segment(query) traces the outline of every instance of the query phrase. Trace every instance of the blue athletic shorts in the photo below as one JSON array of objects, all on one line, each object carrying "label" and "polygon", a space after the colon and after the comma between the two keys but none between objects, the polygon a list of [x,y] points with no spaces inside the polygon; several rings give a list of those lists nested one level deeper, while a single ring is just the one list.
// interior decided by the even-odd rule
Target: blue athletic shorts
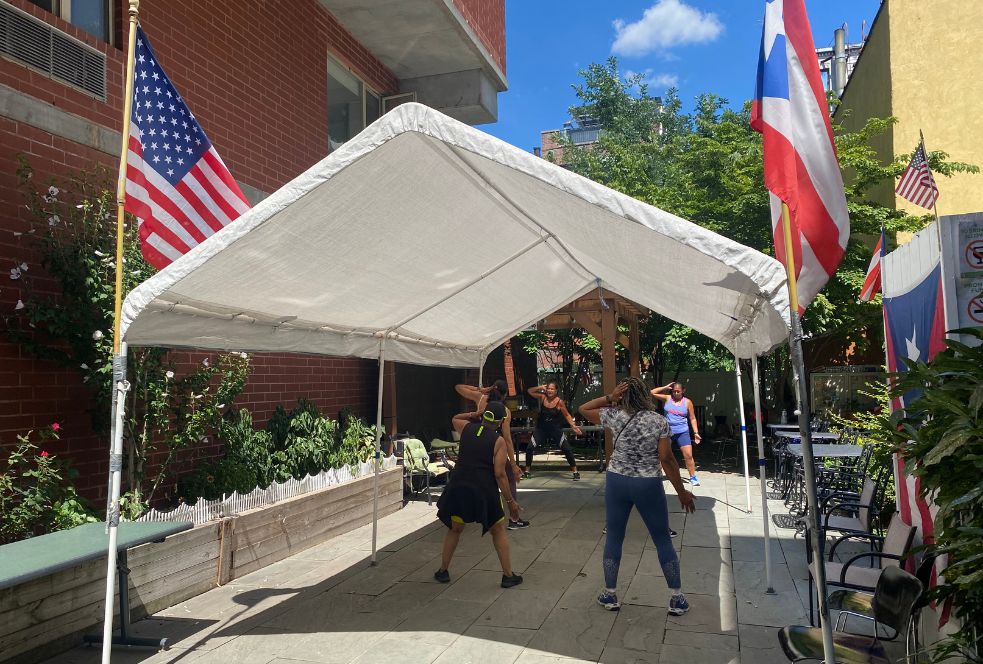
[{"label": "blue athletic shorts", "polygon": [[674,433],[671,434],[671,439],[673,443],[680,447],[686,446],[690,446],[692,443],[690,436],[689,431],[684,431],[686,432]]}]

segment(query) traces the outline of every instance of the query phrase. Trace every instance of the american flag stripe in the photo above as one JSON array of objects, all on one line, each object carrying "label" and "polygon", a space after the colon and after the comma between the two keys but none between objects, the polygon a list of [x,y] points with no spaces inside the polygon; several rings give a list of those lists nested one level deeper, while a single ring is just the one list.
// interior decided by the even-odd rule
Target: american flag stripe
[{"label": "american flag stripe", "polygon": [[141,27],[138,26],[134,94],[127,156],[125,209],[139,218],[143,255],[155,267],[162,268],[219,231],[249,209],[248,203],[231,174],[158,62]]}]

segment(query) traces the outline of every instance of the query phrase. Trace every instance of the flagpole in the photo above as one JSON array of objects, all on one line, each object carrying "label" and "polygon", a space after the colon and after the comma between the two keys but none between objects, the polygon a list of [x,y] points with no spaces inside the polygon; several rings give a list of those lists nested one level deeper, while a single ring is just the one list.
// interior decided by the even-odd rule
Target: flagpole
[{"label": "flagpole", "polygon": [[827,604],[825,566],[818,528],[819,523],[817,505],[814,460],[809,426],[808,387],[801,344],[802,334],[797,290],[795,260],[792,242],[790,214],[787,204],[782,202],[782,222],[789,296],[791,328],[790,353],[798,384],[798,418],[802,450],[808,525],[806,532],[812,554],[812,572],[817,588],[818,611],[826,664],[835,664],[836,660]]},{"label": "flagpole", "polygon": [[[117,558],[117,544],[120,515],[119,501],[122,466],[122,434],[126,393],[129,387],[126,378],[126,367],[120,332],[120,323],[122,300],[125,205],[126,170],[134,80],[136,35],[138,16],[139,0],[129,0],[128,5],[129,26],[127,52],[126,85],[123,97],[123,119],[121,127],[121,150],[117,189],[117,229],[115,266],[116,270],[113,330],[113,374],[110,465],[106,525],[108,533],[107,554],[107,578],[104,611],[102,650],[102,664],[109,664],[111,655]],[[121,611],[127,611],[129,607],[121,607]]]},{"label": "flagpole", "polygon": [[[943,295],[943,315],[945,323],[946,334],[946,338],[950,338],[949,331],[951,327],[955,327],[955,325],[950,324],[949,307],[948,299],[945,295],[946,289],[946,282],[945,255],[940,217],[937,208],[937,203],[938,195],[933,199],[932,208],[936,223],[936,227],[940,253],[940,275],[942,283]],[[928,162],[928,152],[925,146],[924,136],[921,128],[919,131],[921,148],[925,156],[926,167],[931,174],[931,168]]]}]

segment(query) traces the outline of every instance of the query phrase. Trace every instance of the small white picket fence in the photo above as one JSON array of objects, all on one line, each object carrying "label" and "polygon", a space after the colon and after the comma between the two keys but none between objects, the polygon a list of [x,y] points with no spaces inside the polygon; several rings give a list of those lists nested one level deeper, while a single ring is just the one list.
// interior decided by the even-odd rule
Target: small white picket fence
[{"label": "small white picket fence", "polygon": [[[325,470],[315,475],[308,475],[301,479],[290,479],[282,483],[275,482],[265,489],[258,487],[248,494],[233,493],[220,499],[212,500],[199,500],[193,504],[183,504],[169,511],[160,511],[152,509],[137,519],[137,521],[191,521],[196,525],[256,508],[271,505],[284,500],[333,486],[342,484],[373,473],[372,459],[360,464]],[[382,460],[381,470],[387,470],[396,466],[397,462],[393,455]]]}]

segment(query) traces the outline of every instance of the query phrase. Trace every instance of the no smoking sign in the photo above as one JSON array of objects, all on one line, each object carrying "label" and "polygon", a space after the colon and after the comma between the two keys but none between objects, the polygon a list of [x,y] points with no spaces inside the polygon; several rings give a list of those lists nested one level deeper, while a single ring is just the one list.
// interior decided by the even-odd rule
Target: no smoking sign
[{"label": "no smoking sign", "polygon": [[979,324],[983,324],[983,296],[977,296],[970,300],[967,306],[967,312],[972,320]]}]

